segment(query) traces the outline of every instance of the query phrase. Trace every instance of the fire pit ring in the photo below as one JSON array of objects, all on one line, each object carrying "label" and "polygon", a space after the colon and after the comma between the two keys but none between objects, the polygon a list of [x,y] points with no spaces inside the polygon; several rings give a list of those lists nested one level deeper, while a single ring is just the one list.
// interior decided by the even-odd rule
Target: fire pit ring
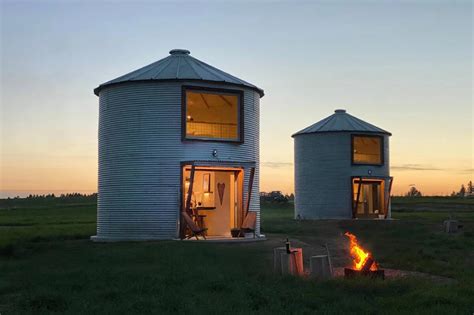
[{"label": "fire pit ring", "polygon": [[351,268],[344,268],[344,277],[347,278],[365,277],[382,279],[383,281],[385,278],[385,273],[383,269],[373,270],[364,271],[360,270],[356,270]]},{"label": "fire pit ring", "polygon": [[362,248],[358,243],[356,236],[348,232],[344,233],[350,240],[350,252],[353,259],[353,268],[344,268],[344,274],[345,278],[352,278],[360,276],[368,277],[373,278],[385,279],[385,273],[383,269],[379,269],[378,265],[374,259],[371,253]]}]

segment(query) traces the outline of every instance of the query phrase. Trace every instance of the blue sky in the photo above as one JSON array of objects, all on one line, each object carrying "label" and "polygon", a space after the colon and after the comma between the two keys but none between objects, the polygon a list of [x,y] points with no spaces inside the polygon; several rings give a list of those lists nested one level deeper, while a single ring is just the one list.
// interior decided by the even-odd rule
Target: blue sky
[{"label": "blue sky", "polygon": [[193,2],[45,1],[2,1],[1,6],[1,110],[2,153],[0,189],[4,195],[27,192],[96,191],[98,98],[91,91],[99,84],[167,56],[171,48],[186,48],[195,57],[263,88],[267,94],[261,101],[261,132],[262,190],[293,191],[293,142],[291,134],[331,114],[335,108],[346,108],[349,113],[392,132],[391,151],[395,191],[403,192],[414,182],[420,190],[430,193],[448,193],[473,177],[472,44],[472,3],[468,1],[323,1],[302,2],[235,1],[222,4],[210,1]]}]

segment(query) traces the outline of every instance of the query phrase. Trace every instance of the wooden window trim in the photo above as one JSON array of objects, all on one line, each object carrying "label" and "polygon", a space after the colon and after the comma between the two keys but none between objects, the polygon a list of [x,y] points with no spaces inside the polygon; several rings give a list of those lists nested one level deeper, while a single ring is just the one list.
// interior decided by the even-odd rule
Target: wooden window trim
[{"label": "wooden window trim", "polygon": [[[181,121],[182,141],[193,141],[216,142],[220,142],[235,143],[240,144],[244,143],[244,92],[240,90],[217,88],[206,87],[187,85],[182,85],[181,110]],[[238,135],[239,133],[238,139],[231,139],[201,138],[188,138],[186,132],[186,112],[187,108],[186,99],[186,91],[199,91],[208,92],[233,94],[238,96],[238,107],[239,105],[238,114]]]},{"label": "wooden window trim", "polygon": [[[384,137],[379,135],[356,134],[355,134],[351,134],[351,148],[350,152],[351,156],[351,163],[352,165],[371,166],[383,166],[385,162],[384,149]],[[356,137],[363,137],[380,138],[380,150],[381,162],[379,163],[368,163],[358,162],[354,161],[354,138]]]}]

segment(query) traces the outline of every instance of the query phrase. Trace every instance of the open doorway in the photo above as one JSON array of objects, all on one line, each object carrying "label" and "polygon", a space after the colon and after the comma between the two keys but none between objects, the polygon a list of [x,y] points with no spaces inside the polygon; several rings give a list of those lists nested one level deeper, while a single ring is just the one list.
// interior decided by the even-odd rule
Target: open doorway
[{"label": "open doorway", "polygon": [[[195,167],[194,174],[192,177],[191,166],[184,166],[182,170],[182,199],[183,211],[187,211],[195,223],[200,228],[207,228],[205,235],[208,237],[231,237],[231,229],[240,227],[242,220],[243,170],[239,168],[211,167]],[[189,209],[186,209],[186,204],[192,180],[192,190],[190,201]],[[181,231],[182,236],[186,236],[188,231],[184,225]]]},{"label": "open doorway", "polygon": [[361,178],[353,178],[352,182],[353,200],[353,214],[355,218],[381,218],[385,217],[384,202],[384,180]]}]

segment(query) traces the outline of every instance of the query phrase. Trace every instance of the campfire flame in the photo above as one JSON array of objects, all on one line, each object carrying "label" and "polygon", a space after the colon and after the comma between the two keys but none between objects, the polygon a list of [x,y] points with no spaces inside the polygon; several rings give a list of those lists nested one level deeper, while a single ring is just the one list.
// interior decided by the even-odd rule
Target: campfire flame
[{"label": "campfire flame", "polygon": [[[367,251],[364,250],[358,243],[356,236],[348,232],[347,231],[344,235],[350,238],[350,252],[353,258],[353,269],[357,270],[361,270],[366,262],[367,262],[368,258],[371,257],[371,253]],[[377,263],[376,265],[375,260],[370,267],[370,271],[374,271],[378,270]]]}]

